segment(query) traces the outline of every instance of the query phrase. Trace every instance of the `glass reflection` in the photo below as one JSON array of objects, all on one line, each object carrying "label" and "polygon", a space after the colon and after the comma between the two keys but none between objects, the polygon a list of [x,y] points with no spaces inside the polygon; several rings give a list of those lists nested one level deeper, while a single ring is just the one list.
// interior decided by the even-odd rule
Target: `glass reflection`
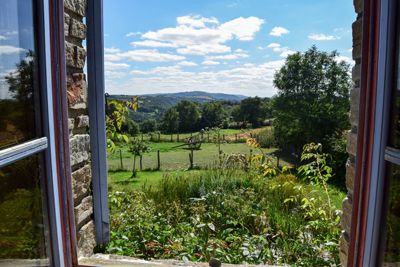
[{"label": "glass reflection", "polygon": [[0,149],[14,145],[37,137],[37,120],[34,113],[40,114],[35,107],[38,103],[34,98],[39,98],[37,82],[36,70],[34,28],[33,9],[32,0],[1,0],[0,3]]},{"label": "glass reflection", "polygon": [[40,160],[40,156],[36,155],[19,161],[0,169],[0,212],[1,216],[0,225],[0,266],[5,266],[11,262],[18,266],[18,263],[27,262],[22,259],[35,259],[30,261],[29,266],[41,265],[46,257],[46,230],[44,216],[47,213],[43,209],[42,197],[44,195],[40,170],[39,166]]},{"label": "glass reflection", "polygon": [[388,206],[386,218],[385,248],[384,261],[387,263],[396,263],[398,264],[389,266],[400,266],[400,166],[389,163],[387,168],[388,173],[387,176],[389,180],[387,196],[388,198]]}]

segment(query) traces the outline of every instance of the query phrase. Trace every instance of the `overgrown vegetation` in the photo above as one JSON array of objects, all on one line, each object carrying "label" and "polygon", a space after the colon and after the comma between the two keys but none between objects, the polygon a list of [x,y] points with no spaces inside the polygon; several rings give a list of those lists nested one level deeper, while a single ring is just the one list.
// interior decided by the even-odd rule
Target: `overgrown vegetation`
[{"label": "overgrown vegetation", "polygon": [[[145,186],[142,191],[128,193],[117,191],[109,195],[112,220],[111,241],[107,248],[107,252],[146,258],[164,258],[187,259],[193,261],[206,261],[213,257],[228,263],[267,263],[271,264],[284,263],[302,266],[330,266],[338,263],[338,240],[340,233],[338,209],[344,194],[337,190],[324,187],[329,169],[322,159],[326,156],[320,153],[319,146],[307,147],[303,158],[308,162],[299,170],[302,174],[298,175],[296,170],[277,169],[273,166],[266,167],[268,160],[255,153],[250,160],[250,170],[239,170],[226,165],[218,169],[185,174],[165,175],[158,185]],[[309,182],[310,175],[323,170],[313,183]],[[271,175],[266,169],[275,169],[275,175]]]}]

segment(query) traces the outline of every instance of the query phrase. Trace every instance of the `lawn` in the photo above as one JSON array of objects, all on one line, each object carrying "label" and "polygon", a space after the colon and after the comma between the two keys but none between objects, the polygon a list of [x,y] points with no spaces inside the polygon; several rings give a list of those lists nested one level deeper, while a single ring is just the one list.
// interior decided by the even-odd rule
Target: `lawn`
[{"label": "lawn", "polygon": [[[155,169],[157,166],[157,151],[160,151],[161,170],[183,170],[188,168],[189,164],[189,156],[190,150],[188,150],[183,147],[175,147],[183,143],[167,142],[161,142],[159,143],[150,143],[151,151],[150,153],[144,153],[142,162],[143,170],[148,169]],[[194,150],[194,165],[204,168],[212,166],[218,162],[218,145],[211,143],[203,143],[200,150]],[[119,148],[113,153],[108,155],[109,170],[115,170],[120,169],[131,170],[133,166],[133,157],[129,150],[128,145],[123,147]],[[221,145],[221,149],[223,153],[230,154],[234,153],[239,154],[261,153],[257,150],[250,151],[253,149],[244,143],[226,143]],[[270,154],[275,158],[272,153],[276,151],[275,147],[270,149],[263,149],[264,153]],[[288,164],[281,160],[280,160],[280,164]],[[120,153],[122,157],[122,165],[121,167]],[[139,166],[139,160],[137,159],[137,166]]]}]

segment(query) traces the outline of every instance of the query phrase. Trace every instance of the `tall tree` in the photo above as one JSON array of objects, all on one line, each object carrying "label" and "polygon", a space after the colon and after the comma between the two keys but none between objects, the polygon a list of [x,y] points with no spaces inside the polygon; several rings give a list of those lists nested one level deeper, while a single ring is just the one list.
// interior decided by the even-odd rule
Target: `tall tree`
[{"label": "tall tree", "polygon": [[200,114],[200,110],[197,104],[191,101],[187,100],[183,100],[176,105],[176,109],[179,114],[179,130],[182,132],[197,131],[199,127]]},{"label": "tall tree", "polygon": [[298,153],[304,144],[311,142],[321,142],[329,146],[328,139],[342,137],[344,130],[349,128],[348,114],[349,108],[349,92],[351,85],[351,80],[349,74],[349,65],[342,61],[338,61],[338,53],[334,51],[330,53],[319,51],[314,45],[304,53],[296,53],[287,57],[285,64],[275,75],[274,84],[278,90],[278,94],[274,101],[273,107],[275,112],[275,117],[274,124],[276,137],[281,146],[292,146]]},{"label": "tall tree", "polygon": [[219,102],[210,102],[203,104],[201,110],[201,127],[205,128],[206,127],[214,127],[216,126],[221,127],[222,124],[227,115],[223,108],[222,104]]},{"label": "tall tree", "polygon": [[179,114],[175,107],[173,107],[169,109],[163,114],[161,121],[161,129],[167,133],[175,133],[178,131],[179,123]]},{"label": "tall tree", "polygon": [[266,118],[266,114],[264,114],[263,105],[264,105],[263,100],[259,97],[255,96],[257,97],[250,97],[245,99],[241,101],[240,106],[240,117],[245,121],[251,123],[253,128],[261,126],[262,120]]}]

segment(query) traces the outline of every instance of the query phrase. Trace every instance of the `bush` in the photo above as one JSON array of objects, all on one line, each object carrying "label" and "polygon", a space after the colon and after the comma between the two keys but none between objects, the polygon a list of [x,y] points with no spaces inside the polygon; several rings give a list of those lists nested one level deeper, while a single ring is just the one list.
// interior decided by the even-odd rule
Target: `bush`
[{"label": "bush", "polygon": [[256,139],[258,143],[263,148],[268,148],[275,147],[276,145],[274,133],[272,128],[266,128],[262,130],[256,135]]}]

